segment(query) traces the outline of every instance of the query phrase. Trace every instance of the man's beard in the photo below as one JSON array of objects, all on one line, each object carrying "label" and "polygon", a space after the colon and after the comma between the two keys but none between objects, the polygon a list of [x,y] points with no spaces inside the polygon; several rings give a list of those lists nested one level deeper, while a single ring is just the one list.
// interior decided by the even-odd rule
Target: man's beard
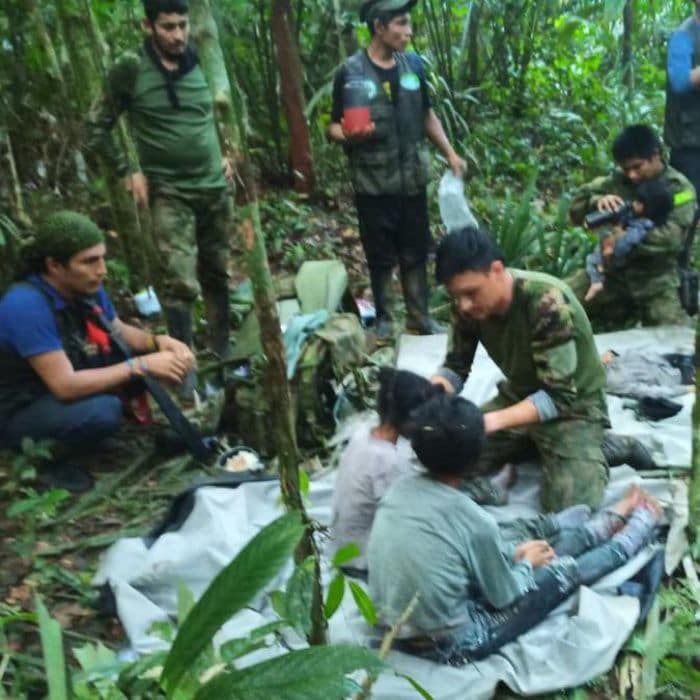
[{"label": "man's beard", "polygon": [[178,62],[181,58],[186,47],[184,43],[182,49],[179,53],[174,53],[164,46],[155,33],[152,36],[152,40],[158,54],[163,58],[170,61]]}]

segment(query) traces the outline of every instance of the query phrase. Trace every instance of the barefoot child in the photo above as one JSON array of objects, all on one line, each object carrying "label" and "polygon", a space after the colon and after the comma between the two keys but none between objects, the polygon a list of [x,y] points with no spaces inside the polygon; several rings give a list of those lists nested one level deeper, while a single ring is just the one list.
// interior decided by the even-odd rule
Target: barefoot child
[{"label": "barefoot child", "polygon": [[[379,505],[368,544],[369,589],[383,625],[394,625],[417,594],[417,605],[401,631],[400,649],[455,666],[486,657],[540,622],[580,585],[587,585],[623,564],[651,540],[661,511],[651,497],[634,488],[612,509],[604,510],[589,518],[588,506],[575,505],[559,513],[500,527],[493,517],[460,490],[461,481],[477,462],[484,440],[484,418],[476,406],[453,395],[436,396],[414,412],[411,443],[426,472],[405,474],[396,480]],[[508,535],[516,537],[517,544],[505,541]]]}]

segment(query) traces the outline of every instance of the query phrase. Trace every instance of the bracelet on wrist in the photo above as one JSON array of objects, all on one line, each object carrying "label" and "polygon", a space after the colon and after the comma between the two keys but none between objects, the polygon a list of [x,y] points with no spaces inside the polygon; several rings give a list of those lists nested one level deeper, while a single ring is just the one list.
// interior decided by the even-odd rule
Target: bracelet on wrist
[{"label": "bracelet on wrist", "polygon": [[144,376],[148,371],[148,367],[145,361],[140,358],[129,358],[125,361],[130,370],[132,375],[137,376]]},{"label": "bracelet on wrist", "polygon": [[159,347],[157,337],[155,334],[150,334],[148,340],[146,349],[150,352],[159,352]]}]

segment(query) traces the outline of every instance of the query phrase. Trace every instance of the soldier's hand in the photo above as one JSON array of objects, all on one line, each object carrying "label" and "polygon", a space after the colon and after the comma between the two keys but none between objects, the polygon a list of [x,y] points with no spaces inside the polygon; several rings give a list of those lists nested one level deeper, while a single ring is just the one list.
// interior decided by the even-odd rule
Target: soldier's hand
[{"label": "soldier's hand", "polygon": [[148,181],[145,175],[141,172],[136,172],[124,178],[124,185],[127,191],[131,192],[135,202],[139,206],[147,206],[148,202]]},{"label": "soldier's hand", "polygon": [[619,209],[624,203],[624,199],[615,194],[608,194],[601,197],[598,202],[597,207],[599,211],[606,211],[613,212]]},{"label": "soldier's hand", "polygon": [[368,126],[363,129],[350,131],[346,129],[345,121],[342,117],[340,122],[343,135],[346,141],[350,143],[360,143],[372,137],[375,131],[375,123],[371,121]]},{"label": "soldier's hand", "polygon": [[175,353],[170,351],[163,351],[142,356],[146,371],[155,377],[176,383],[181,383],[186,375],[192,368],[191,362]]}]

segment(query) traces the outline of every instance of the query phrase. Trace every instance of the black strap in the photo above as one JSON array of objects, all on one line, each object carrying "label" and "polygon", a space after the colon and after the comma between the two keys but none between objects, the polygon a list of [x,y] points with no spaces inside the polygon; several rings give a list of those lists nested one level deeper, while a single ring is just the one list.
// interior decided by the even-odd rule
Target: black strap
[{"label": "black strap", "polygon": [[691,262],[692,250],[698,223],[700,220],[700,206],[695,212],[692,223],[686,235],[684,244],[679,259],[679,264],[681,268],[686,269],[690,267]]},{"label": "black strap", "polygon": [[198,62],[198,57],[196,51],[190,46],[188,46],[178,62],[178,68],[175,70],[169,70],[163,64],[153,45],[152,41],[147,39],[144,43],[144,50],[157,68],[165,78],[166,90],[170,102],[173,108],[179,109],[180,105],[178,97],[175,89],[175,83],[178,79],[194,69]]},{"label": "black strap", "polygon": [[[180,435],[191,453],[197,460],[204,462],[208,461],[213,452],[203,439],[200,433],[184,415],[157,380],[145,373],[143,380],[147,389],[161,409],[174,430]],[[85,304],[115,345],[129,360],[132,356],[131,349],[106,317],[100,307],[86,299]]]}]

